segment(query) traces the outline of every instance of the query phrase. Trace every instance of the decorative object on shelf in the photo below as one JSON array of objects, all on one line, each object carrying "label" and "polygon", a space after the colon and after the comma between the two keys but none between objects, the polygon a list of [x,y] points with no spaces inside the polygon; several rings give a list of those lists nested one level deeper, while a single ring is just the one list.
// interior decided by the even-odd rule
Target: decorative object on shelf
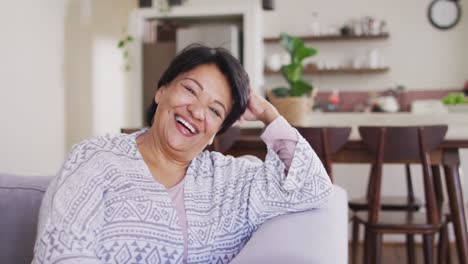
[{"label": "decorative object on shelf", "polygon": [[306,125],[306,118],[308,113],[311,112],[316,91],[313,87],[312,84],[302,79],[303,67],[303,61],[307,58],[313,56],[317,53],[316,49],[310,47],[306,47],[304,41],[298,38],[282,33],[280,36],[281,40],[281,44],[289,53],[291,59],[290,64],[284,65],[281,68],[281,72],[288,83],[289,87],[279,87],[269,91],[268,94],[269,98],[273,105],[275,105],[278,110],[292,125],[297,126]]},{"label": "decorative object on shelf", "polygon": [[122,31],[122,37],[119,41],[117,47],[120,49],[122,49],[123,53],[124,66],[123,67],[124,71],[129,72],[131,68],[130,59],[129,53],[128,46],[134,40],[133,37],[126,32],[125,27]]},{"label": "decorative object on shelf", "polygon": [[444,30],[450,29],[457,25],[461,18],[462,13],[460,4],[458,0],[433,0],[429,6],[428,11],[428,16],[429,20],[433,26],[439,29]]},{"label": "decorative object on shelf", "polygon": [[157,3],[158,9],[162,14],[167,14],[169,13],[171,9],[171,4],[170,6],[168,0],[155,0],[159,3]]},{"label": "decorative object on shelf", "polygon": [[314,36],[319,36],[321,34],[321,30],[317,12],[312,12],[312,18],[310,24],[311,35]]},{"label": "decorative object on shelf", "polygon": [[267,57],[266,64],[266,66],[269,71],[276,72],[280,70],[282,65],[281,57],[279,53],[273,53]]},{"label": "decorative object on shelf", "polygon": [[389,95],[387,96],[380,96],[376,99],[376,103],[379,108],[384,112],[391,112],[393,113],[398,112],[399,108],[399,105],[397,99],[393,96]]},{"label": "decorative object on shelf", "polygon": [[349,25],[345,25],[341,27],[340,30],[340,34],[343,36],[347,36],[352,35],[352,31],[353,32],[351,27]]},{"label": "decorative object on shelf", "polygon": [[380,62],[380,53],[378,49],[377,49],[374,48],[369,51],[368,60],[369,60],[368,62],[369,64],[368,65],[369,67],[374,69],[375,68],[379,68],[381,63]]},{"label": "decorative object on shelf", "polygon": [[179,6],[185,4],[186,0],[168,0],[169,7],[170,6]]},{"label": "decorative object on shelf", "polygon": [[339,110],[339,106],[340,100],[339,91],[335,89],[334,89],[327,99],[326,111],[329,112],[335,112]]},{"label": "decorative object on shelf", "polygon": [[267,11],[271,11],[274,10],[274,0],[262,0],[262,6],[263,10]]},{"label": "decorative object on shelf", "polygon": [[152,0],[138,0],[139,5],[137,5],[141,8],[153,7],[152,6]]},{"label": "decorative object on shelf", "polygon": [[370,16],[366,16],[358,19],[353,19],[349,22],[343,25],[340,30],[341,31],[341,35],[346,36],[354,35],[355,36],[362,36],[360,35],[373,36],[388,35],[388,26],[386,20],[378,19]]}]

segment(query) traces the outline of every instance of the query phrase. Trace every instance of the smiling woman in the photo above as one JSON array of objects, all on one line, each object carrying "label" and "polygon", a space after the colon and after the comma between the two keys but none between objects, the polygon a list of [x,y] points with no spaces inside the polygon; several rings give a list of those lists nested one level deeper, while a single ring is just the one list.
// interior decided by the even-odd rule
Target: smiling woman
[{"label": "smiling woman", "polygon": [[[181,52],[172,62],[162,76],[157,85],[158,89],[166,86],[183,73],[186,73],[201,65],[215,65],[218,72],[222,73],[223,77],[229,86],[229,89],[232,94],[232,111],[227,114],[219,133],[223,133],[239,118],[246,109],[249,91],[249,78],[239,61],[235,58],[227,51],[221,48],[210,48],[199,45],[191,45]],[[146,121],[150,127],[153,123],[154,115],[156,111],[157,105],[155,101],[153,101],[147,112]],[[204,87],[196,80],[191,79],[201,90]]]},{"label": "smiling woman", "polygon": [[[159,81],[152,105],[148,111],[148,127],[130,135],[118,135],[93,138],[76,145],[65,162],[60,173],[51,183],[43,199],[35,248],[34,263],[228,263],[237,255],[260,225],[271,218],[289,213],[307,210],[323,205],[332,192],[331,182],[320,160],[305,139],[280,116],[275,108],[262,97],[251,91],[247,74],[239,62],[225,50],[198,46],[191,46],[176,56]],[[238,119],[262,121],[266,127],[262,137],[269,150],[264,162],[223,155],[217,152],[203,151],[216,135],[225,131]]]}]

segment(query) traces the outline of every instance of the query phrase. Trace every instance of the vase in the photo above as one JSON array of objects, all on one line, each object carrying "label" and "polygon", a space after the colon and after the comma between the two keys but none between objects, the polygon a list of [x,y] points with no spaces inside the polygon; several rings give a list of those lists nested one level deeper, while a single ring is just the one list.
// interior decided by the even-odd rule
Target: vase
[{"label": "vase", "polygon": [[312,108],[314,104],[315,97],[317,93],[317,89],[313,89],[311,93],[303,96],[297,97],[276,97],[271,89],[267,94],[269,99],[272,104],[278,111],[292,126],[299,127],[305,127],[309,125],[308,122],[309,117],[312,111]]}]

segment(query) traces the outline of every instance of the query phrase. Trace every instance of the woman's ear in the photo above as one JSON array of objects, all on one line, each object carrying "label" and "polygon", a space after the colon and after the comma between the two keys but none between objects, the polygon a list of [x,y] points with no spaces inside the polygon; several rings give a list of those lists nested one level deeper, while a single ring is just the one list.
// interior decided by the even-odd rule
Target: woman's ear
[{"label": "woman's ear", "polygon": [[154,100],[157,105],[159,103],[163,93],[164,87],[162,86],[160,87],[158,87],[155,94]]}]

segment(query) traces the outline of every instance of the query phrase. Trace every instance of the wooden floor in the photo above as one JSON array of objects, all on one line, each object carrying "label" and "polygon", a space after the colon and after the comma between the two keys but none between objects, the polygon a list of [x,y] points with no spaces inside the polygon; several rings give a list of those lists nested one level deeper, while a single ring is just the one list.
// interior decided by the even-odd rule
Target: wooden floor
[{"label": "wooden floor", "polygon": [[[384,245],[382,253],[382,257],[381,264],[402,264],[407,263],[405,245],[401,243],[389,243]],[[416,255],[416,263],[420,264],[424,263],[422,250],[422,246],[419,244],[417,244]],[[451,258],[452,264],[459,264],[456,254],[455,245],[451,244],[450,250],[451,254]],[[363,252],[363,248],[361,243],[358,248],[358,263],[363,263],[363,258],[362,256]],[[349,258],[351,261],[351,248],[349,245]]]}]

